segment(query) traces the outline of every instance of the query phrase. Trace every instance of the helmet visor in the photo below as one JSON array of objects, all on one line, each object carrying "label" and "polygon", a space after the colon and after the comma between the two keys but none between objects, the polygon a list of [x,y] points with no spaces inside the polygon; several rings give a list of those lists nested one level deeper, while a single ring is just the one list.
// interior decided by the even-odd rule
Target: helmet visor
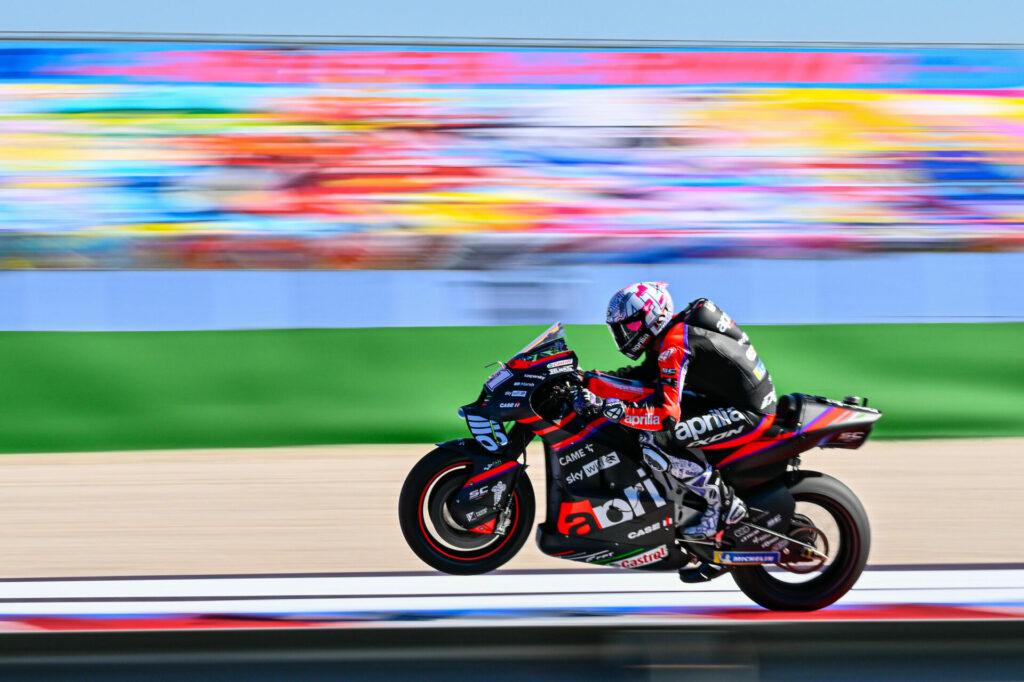
[{"label": "helmet visor", "polygon": [[641,311],[632,317],[622,321],[608,324],[617,347],[621,353],[634,344],[636,340],[644,331],[643,317],[644,313]]}]

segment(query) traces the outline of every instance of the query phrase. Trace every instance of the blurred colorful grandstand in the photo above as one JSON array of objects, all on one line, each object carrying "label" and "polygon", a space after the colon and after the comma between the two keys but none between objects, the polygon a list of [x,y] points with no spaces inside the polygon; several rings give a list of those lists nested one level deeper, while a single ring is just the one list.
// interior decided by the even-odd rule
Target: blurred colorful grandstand
[{"label": "blurred colorful grandstand", "polygon": [[303,47],[99,42],[87,43],[0,43],[0,268],[125,269],[434,269],[601,263],[665,263],[717,257],[825,257],[887,251],[1020,250],[1024,239],[1024,53],[1009,49],[560,49]]}]

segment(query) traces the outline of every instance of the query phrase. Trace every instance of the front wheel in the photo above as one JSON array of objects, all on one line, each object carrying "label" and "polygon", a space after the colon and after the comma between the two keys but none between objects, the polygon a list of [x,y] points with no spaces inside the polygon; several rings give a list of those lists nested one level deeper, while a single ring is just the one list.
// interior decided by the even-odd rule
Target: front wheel
[{"label": "front wheel", "polygon": [[816,563],[773,566],[752,566],[736,567],[732,573],[736,583],[746,596],[765,608],[777,610],[810,611],[830,605],[848,592],[860,576],[866,564],[870,547],[870,528],[866,511],[852,491],[835,478],[814,471],[803,471],[794,473],[788,487],[796,502],[796,512],[791,524],[791,536],[814,546],[829,558]]},{"label": "front wheel", "polygon": [[505,535],[481,534],[472,532],[458,525],[448,511],[448,506],[472,474],[473,464],[465,455],[438,447],[422,458],[408,474],[399,498],[399,521],[404,536],[409,546],[418,557],[433,568],[449,574],[468,575],[485,573],[496,569],[513,557],[522,547],[531,532],[535,513],[535,498],[531,483],[525,473],[520,473],[510,504],[511,519]]}]

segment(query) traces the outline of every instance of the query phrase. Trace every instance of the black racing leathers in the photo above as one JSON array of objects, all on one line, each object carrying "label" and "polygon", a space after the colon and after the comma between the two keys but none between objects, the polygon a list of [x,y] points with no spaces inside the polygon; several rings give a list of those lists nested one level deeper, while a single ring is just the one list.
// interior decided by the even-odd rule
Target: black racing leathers
[{"label": "black racing leathers", "polygon": [[[710,300],[702,298],[694,301],[682,312],[674,317],[667,328],[648,346],[643,362],[637,366],[626,367],[609,373],[656,389],[651,399],[656,409],[662,400],[663,369],[659,365],[659,357],[682,353],[677,386],[681,411],[679,419],[665,419],[654,441],[663,447],[698,447],[731,443],[763,429],[774,419],[776,396],[770,375],[747,336],[733,320]],[[688,397],[691,393],[699,394],[699,398]]]}]

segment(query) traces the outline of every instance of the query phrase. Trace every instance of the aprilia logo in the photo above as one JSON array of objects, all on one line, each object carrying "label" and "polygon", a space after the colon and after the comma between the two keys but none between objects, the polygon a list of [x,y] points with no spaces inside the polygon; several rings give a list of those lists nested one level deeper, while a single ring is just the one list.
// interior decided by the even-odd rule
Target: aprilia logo
[{"label": "aprilia logo", "polygon": [[675,436],[678,440],[687,442],[697,440],[702,434],[737,423],[748,424],[747,418],[735,407],[728,408],[716,408],[703,415],[679,422],[675,430]]},{"label": "aprilia logo", "polygon": [[[638,483],[622,490],[623,497],[611,499],[598,506],[593,506],[589,499],[576,502],[562,502],[557,525],[558,532],[567,535],[585,535],[595,531],[611,527],[644,515],[647,511],[641,499],[642,493],[657,509],[667,504],[651,480],[645,477]],[[638,468],[638,475],[645,476],[645,470]]]},{"label": "aprilia logo", "polygon": [[660,426],[661,422],[661,418],[657,415],[651,414],[646,414],[642,415],[630,415],[622,419],[622,423],[631,426]]}]

